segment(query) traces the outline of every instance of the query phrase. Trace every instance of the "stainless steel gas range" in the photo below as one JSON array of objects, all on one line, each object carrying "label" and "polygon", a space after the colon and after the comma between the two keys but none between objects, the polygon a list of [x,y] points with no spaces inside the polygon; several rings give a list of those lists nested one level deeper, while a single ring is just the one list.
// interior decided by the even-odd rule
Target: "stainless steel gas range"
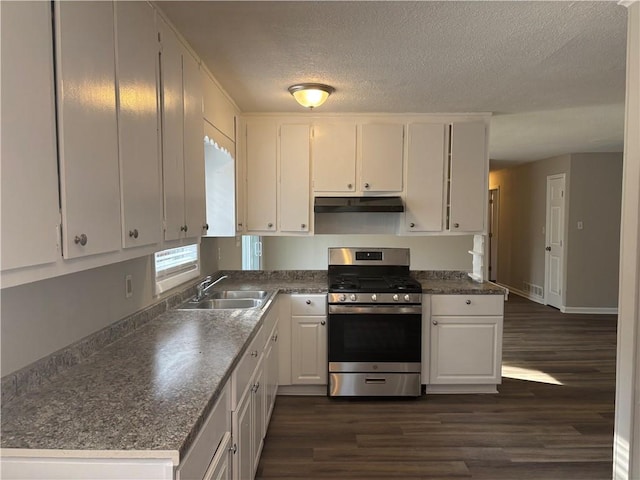
[{"label": "stainless steel gas range", "polygon": [[410,274],[410,249],[398,248],[330,248],[328,271],[328,369],[329,377],[328,394],[333,397],[348,396],[419,396],[421,392],[420,382],[422,337],[422,287]]}]

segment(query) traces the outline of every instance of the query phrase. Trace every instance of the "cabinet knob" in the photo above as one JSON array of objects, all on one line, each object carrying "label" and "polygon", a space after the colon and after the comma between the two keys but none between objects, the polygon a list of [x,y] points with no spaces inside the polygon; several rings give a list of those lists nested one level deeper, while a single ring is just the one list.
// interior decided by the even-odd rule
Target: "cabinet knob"
[{"label": "cabinet knob", "polygon": [[364,185],[365,189],[369,189],[370,188],[370,184],[369,183],[365,183]]},{"label": "cabinet knob", "polygon": [[550,246],[546,246],[548,247],[545,247],[546,252],[547,251],[551,251],[551,247]]},{"label": "cabinet knob", "polygon": [[85,246],[87,243],[88,239],[87,235],[83,233],[84,234],[78,235],[80,236],[75,236],[74,241],[75,244],[80,244],[78,245]]},{"label": "cabinet knob", "polygon": [[454,228],[459,228],[459,223],[455,223],[453,224]]},{"label": "cabinet knob", "polygon": [[320,323],[322,326],[326,325],[326,321],[324,320],[323,319]]},{"label": "cabinet knob", "polygon": [[182,231],[186,233],[188,230],[188,226],[186,225],[184,225],[180,227],[180,231]]},{"label": "cabinet knob", "polygon": [[307,299],[305,303],[308,305],[312,304],[311,303],[311,300]]},{"label": "cabinet knob", "polygon": [[302,223],[301,226],[302,229],[305,229],[306,228],[306,224]]},{"label": "cabinet knob", "polygon": [[414,228],[415,226],[415,222],[414,224],[413,222],[409,224],[410,228]]},{"label": "cabinet knob", "polygon": [[273,223],[269,222],[271,223],[268,223],[268,228],[272,228],[273,227]]},{"label": "cabinet knob", "polygon": [[432,322],[433,325],[438,325],[438,321],[435,320],[433,321]]},{"label": "cabinet knob", "polygon": [[258,352],[255,350],[253,351],[252,352],[251,350],[250,355],[255,358],[256,357],[258,356]]},{"label": "cabinet knob", "polygon": [[134,229],[129,231],[129,237],[131,237],[135,239],[137,239],[139,235],[139,233],[137,229]]},{"label": "cabinet knob", "polygon": [[229,450],[232,454],[236,454],[237,450],[237,445],[235,442],[232,447],[229,448]]},{"label": "cabinet knob", "polygon": [[347,183],[347,187],[349,190],[353,188],[353,186],[350,182],[348,185]]},{"label": "cabinet knob", "polygon": [[243,223],[238,223],[238,227],[242,227],[243,225]]},{"label": "cabinet knob", "polygon": [[276,332],[276,334],[272,336],[272,340],[273,342],[277,342],[278,338],[278,334]]},{"label": "cabinet knob", "polygon": [[206,223],[202,226],[202,228],[204,231],[208,231],[209,229],[209,225],[210,224]]},{"label": "cabinet knob", "polygon": [[465,303],[468,305],[472,304],[471,303],[471,300],[469,299],[467,299]]}]

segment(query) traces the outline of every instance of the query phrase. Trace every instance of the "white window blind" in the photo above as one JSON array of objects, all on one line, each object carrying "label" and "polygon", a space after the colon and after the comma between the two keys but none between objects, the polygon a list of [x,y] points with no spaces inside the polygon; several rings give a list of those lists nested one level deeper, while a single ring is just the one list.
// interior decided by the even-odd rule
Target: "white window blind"
[{"label": "white window blind", "polygon": [[198,276],[200,275],[199,260],[199,252],[198,245],[194,244],[165,250],[154,254],[155,266],[156,295],[167,290]]}]

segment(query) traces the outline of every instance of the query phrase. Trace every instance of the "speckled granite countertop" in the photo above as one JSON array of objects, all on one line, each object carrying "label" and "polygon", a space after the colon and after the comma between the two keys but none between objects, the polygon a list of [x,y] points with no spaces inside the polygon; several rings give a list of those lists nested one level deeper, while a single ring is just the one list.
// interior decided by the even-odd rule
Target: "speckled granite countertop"
[{"label": "speckled granite countertop", "polygon": [[[276,293],[325,293],[327,289],[326,275],[284,275],[267,272],[220,272],[229,274],[229,278],[214,289],[263,289],[273,293],[264,308],[256,310],[169,310],[60,374],[34,391],[26,392],[2,405],[1,432],[1,448],[71,450],[94,450],[97,456],[108,456],[109,451],[164,451],[176,461],[182,458],[189,448],[235,366],[272,304]],[[439,278],[418,273],[415,277],[421,280],[425,293],[476,294],[503,294],[504,290],[492,284],[479,284],[465,278]]]}]

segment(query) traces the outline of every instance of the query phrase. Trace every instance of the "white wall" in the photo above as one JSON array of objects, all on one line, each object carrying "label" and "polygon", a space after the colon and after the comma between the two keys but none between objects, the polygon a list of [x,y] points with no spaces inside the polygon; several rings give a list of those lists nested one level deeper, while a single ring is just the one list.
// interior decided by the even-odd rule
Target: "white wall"
[{"label": "white wall", "polygon": [[473,248],[473,236],[447,236],[405,237],[390,235],[316,235],[311,237],[263,237],[263,269],[268,270],[291,269],[314,270],[322,270],[327,268],[328,254],[326,250],[330,247],[407,247],[411,249],[411,270],[456,270],[471,271],[472,265],[472,256],[467,252]]}]

